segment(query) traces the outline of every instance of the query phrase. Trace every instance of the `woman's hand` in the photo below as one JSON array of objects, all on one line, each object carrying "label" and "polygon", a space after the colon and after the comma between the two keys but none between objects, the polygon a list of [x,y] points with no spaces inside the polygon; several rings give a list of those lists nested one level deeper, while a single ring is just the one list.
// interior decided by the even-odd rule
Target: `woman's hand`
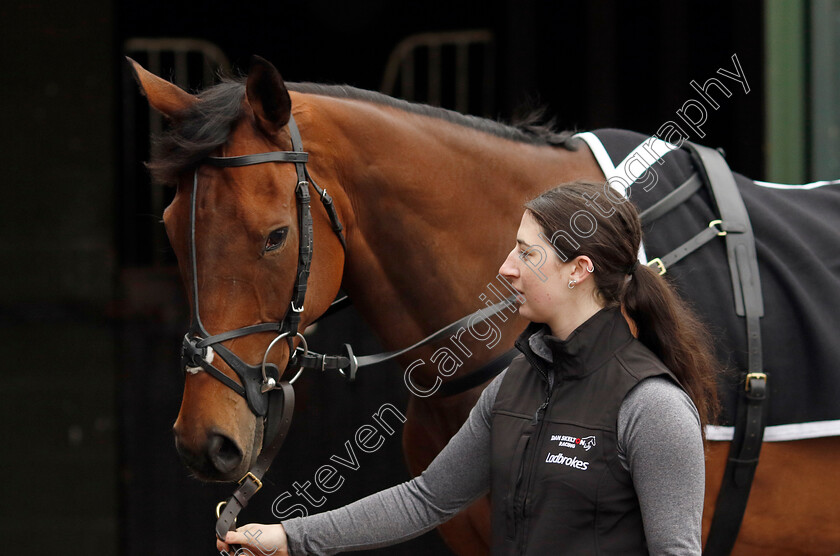
[{"label": "woman's hand", "polygon": [[286,535],[282,524],[267,525],[263,524],[247,524],[227,533],[224,540],[216,539],[216,546],[220,553],[226,553],[234,556],[229,545],[236,544],[248,549],[256,556],[288,556]]}]

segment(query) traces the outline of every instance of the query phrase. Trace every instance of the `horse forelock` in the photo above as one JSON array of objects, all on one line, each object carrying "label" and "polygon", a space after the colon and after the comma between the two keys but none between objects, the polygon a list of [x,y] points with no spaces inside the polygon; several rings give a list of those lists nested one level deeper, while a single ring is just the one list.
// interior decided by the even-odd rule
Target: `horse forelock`
[{"label": "horse forelock", "polygon": [[198,163],[227,142],[235,125],[243,116],[243,100],[245,93],[244,79],[225,79],[220,83],[203,91],[198,96],[198,102],[177,115],[171,128],[160,136],[153,138],[152,156],[148,166],[154,180],[160,183],[174,185],[181,174],[196,167]]},{"label": "horse forelock", "polygon": [[[148,166],[155,181],[165,184],[176,184],[179,175],[196,167],[198,163],[227,142],[235,125],[243,116],[244,79],[226,79],[198,95],[198,102],[175,117],[175,124],[168,131],[153,139],[152,157]],[[288,89],[299,93],[362,101],[398,109],[410,113],[435,118],[516,142],[561,147],[570,150],[577,150],[579,142],[572,131],[554,131],[552,121],[545,122],[545,108],[536,108],[510,125],[498,121],[460,113],[443,108],[409,102],[377,92],[360,89],[346,85],[328,85],[312,83],[287,83]]]}]

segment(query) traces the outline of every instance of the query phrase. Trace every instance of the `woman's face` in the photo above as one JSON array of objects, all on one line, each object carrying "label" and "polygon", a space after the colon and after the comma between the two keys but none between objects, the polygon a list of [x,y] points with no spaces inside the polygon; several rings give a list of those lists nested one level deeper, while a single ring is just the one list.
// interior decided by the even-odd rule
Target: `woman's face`
[{"label": "woman's face", "polygon": [[499,273],[522,295],[519,300],[521,304],[519,311],[521,316],[533,322],[548,323],[552,322],[568,300],[572,291],[568,285],[574,265],[570,263],[563,263],[554,251],[549,242],[541,237],[542,229],[527,210],[523,215],[516,237],[516,244],[500,268]]}]

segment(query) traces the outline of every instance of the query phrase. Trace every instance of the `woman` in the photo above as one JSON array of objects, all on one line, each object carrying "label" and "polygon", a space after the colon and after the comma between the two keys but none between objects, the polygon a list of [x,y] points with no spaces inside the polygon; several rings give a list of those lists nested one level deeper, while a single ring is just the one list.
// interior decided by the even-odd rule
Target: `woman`
[{"label": "woman", "polygon": [[[577,182],[557,187],[526,203],[515,246],[499,271],[520,293],[520,314],[532,322],[515,343],[522,354],[486,388],[464,425],[421,476],[336,510],[275,525],[246,525],[216,544],[221,551],[233,542],[266,554],[325,554],[391,545],[429,531],[489,491],[492,499],[492,554],[700,554],[704,479],[703,425],[709,422],[716,408],[714,376],[716,366],[709,341],[699,323],[660,275],[637,261],[642,228],[632,203],[595,204],[604,184]],[[637,339],[631,332],[628,317],[637,331]]]}]

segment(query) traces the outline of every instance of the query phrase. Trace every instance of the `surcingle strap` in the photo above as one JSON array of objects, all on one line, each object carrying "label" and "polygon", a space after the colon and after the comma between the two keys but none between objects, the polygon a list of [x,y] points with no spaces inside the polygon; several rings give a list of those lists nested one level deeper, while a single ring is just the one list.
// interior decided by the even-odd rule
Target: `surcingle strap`
[{"label": "surcingle strap", "polygon": [[737,537],[750,493],[752,482],[758,463],[766,420],[769,390],[767,384],[768,378],[762,367],[760,320],[764,313],[754,238],[747,211],[730,169],[718,151],[689,143],[685,143],[697,163],[698,170],[709,184],[719,212],[723,229],[728,231],[725,237],[737,315],[745,317],[748,343],[748,366],[738,400],[738,409],[734,426],[734,436],[717,501],[711,527],[704,550],[706,556],[729,555]]}]

